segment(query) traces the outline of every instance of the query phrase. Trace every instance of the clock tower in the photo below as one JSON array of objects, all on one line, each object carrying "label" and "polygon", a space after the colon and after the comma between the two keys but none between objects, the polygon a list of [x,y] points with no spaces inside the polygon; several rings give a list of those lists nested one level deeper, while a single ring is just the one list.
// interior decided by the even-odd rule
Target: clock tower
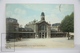
[{"label": "clock tower", "polygon": [[43,11],[41,14],[41,21],[45,21],[45,15]]}]

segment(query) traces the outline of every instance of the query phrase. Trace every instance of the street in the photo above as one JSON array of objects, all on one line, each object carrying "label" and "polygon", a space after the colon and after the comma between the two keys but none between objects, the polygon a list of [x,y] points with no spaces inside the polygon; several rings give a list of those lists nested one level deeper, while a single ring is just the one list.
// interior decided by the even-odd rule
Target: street
[{"label": "street", "polygon": [[74,46],[74,40],[68,40],[68,38],[64,37],[60,37],[58,38],[44,38],[46,39],[41,38],[29,39],[31,38],[27,39],[28,38],[23,39],[20,41],[7,43],[8,45],[9,43],[11,47],[14,47],[15,45],[15,48],[73,48]]}]

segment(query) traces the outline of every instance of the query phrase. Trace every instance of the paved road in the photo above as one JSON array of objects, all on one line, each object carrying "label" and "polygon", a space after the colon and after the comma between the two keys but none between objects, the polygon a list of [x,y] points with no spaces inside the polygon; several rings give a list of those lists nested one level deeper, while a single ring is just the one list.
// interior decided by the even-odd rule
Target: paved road
[{"label": "paved road", "polygon": [[[22,39],[22,41],[15,42],[15,47],[18,48],[73,48],[74,46],[74,40],[69,40],[66,38],[51,38],[41,39],[43,38],[39,39],[35,38],[37,39]],[[12,46],[14,46],[14,42],[12,42],[8,43]]]}]

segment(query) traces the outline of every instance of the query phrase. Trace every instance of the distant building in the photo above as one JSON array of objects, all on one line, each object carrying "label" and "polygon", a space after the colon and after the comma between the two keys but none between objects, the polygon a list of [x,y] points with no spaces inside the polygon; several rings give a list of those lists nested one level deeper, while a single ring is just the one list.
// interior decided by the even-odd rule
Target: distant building
[{"label": "distant building", "polygon": [[12,18],[6,18],[6,32],[11,32],[18,31],[19,25],[16,19]]},{"label": "distant building", "polygon": [[6,39],[9,40],[9,38],[15,38],[17,36],[12,32],[18,32],[19,28],[19,25],[16,19],[12,18],[6,18]]},{"label": "distant building", "polygon": [[66,32],[62,32],[60,29],[60,23],[54,23],[56,24],[52,24],[51,29],[51,35],[52,39],[54,37],[66,37]]},{"label": "distant building", "polygon": [[54,25],[53,23],[51,28],[55,33],[55,31],[59,32],[60,31],[59,26],[60,28],[60,23],[55,23]]}]

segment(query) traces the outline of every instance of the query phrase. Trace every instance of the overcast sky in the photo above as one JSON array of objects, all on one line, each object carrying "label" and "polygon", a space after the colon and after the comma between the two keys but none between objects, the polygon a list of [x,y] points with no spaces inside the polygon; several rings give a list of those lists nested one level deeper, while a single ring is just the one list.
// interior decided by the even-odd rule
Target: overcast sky
[{"label": "overcast sky", "polygon": [[66,15],[70,15],[73,11],[74,13],[74,5],[72,4],[6,4],[6,17],[16,18],[17,19],[19,24],[23,26],[24,26],[31,21],[33,21],[35,19],[39,21],[40,21],[41,17],[41,12],[44,12],[45,14],[45,20],[50,23],[52,24],[57,23],[61,23],[61,22]]}]

